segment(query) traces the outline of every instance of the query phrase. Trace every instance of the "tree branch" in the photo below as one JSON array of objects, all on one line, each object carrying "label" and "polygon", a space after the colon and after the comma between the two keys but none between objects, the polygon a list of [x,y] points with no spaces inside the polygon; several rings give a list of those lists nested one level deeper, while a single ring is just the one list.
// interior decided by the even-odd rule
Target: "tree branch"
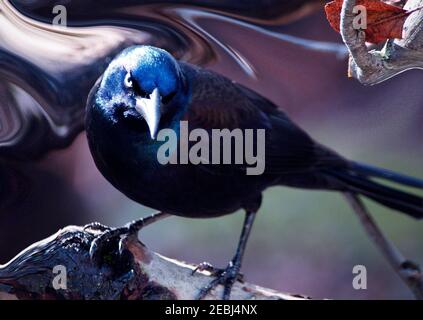
[{"label": "tree branch", "polygon": [[[151,251],[134,236],[124,238],[122,242],[123,247],[119,248],[118,241],[110,243],[102,257],[104,262],[100,268],[89,257],[89,249],[92,241],[102,234],[100,231],[76,226],[68,226],[50,237],[32,245],[20,253],[6,265],[0,266],[0,299],[99,299],[103,300],[120,299],[195,299],[200,289],[214,278],[206,271],[200,271],[192,274],[195,266],[187,263],[171,259]],[[231,299],[290,299],[307,299],[302,296],[285,294],[251,284],[238,281],[234,284]],[[222,295],[222,286],[208,294],[207,299],[220,299]]]},{"label": "tree branch", "polygon": [[[345,0],[342,7],[340,29],[343,40],[347,47],[350,53],[350,60],[349,65],[350,75],[364,84],[369,85],[377,84],[403,72],[412,69],[423,69],[423,28],[422,24],[423,14],[423,10],[417,10],[409,15],[405,23],[403,29],[403,39],[388,40],[383,49],[379,51],[375,50],[370,51],[365,42],[365,35],[363,30],[354,29],[353,22],[355,16],[353,9],[358,0]],[[405,10],[412,10],[423,6],[423,0],[408,0],[404,7]]]},{"label": "tree branch", "polygon": [[423,277],[419,267],[417,264],[404,258],[397,248],[395,247],[393,243],[388,240],[372,218],[364,205],[357,195],[350,193],[345,193],[345,197],[350,204],[360,221],[368,235],[387,260],[392,267],[404,282],[410,289],[418,300],[423,300]]}]

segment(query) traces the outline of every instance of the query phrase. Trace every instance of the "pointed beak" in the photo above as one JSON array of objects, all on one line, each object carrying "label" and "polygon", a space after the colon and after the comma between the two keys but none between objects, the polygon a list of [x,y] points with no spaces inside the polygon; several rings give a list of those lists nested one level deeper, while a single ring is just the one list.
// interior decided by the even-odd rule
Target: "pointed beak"
[{"label": "pointed beak", "polygon": [[160,96],[159,92],[157,88],[155,88],[148,98],[136,98],[136,103],[135,108],[144,118],[149,128],[151,139],[155,139],[157,134],[160,120],[161,112],[160,108],[161,102]]}]

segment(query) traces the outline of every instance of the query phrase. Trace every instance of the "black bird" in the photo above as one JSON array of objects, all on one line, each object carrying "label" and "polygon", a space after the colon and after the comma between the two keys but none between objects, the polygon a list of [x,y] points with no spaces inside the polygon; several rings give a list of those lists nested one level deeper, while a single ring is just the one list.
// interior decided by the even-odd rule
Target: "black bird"
[{"label": "black bird", "polygon": [[[134,201],[168,214],[196,218],[206,218],[229,214],[239,209],[246,210],[246,217],[236,254],[223,272],[199,294],[203,297],[218,284],[224,284],[224,299],[229,298],[232,285],[238,275],[245,247],[256,213],[260,206],[262,192],[268,187],[278,185],[309,189],[322,189],[363,195],[379,203],[418,219],[423,218],[423,198],[374,181],[372,177],[422,189],[423,184],[421,180],[348,160],[326,147],[316,142],[305,132],[294,123],[274,104],[257,93],[218,74],[174,59],[167,51],[149,46],[134,46],[126,49],[113,60],[91,91],[87,104],[86,130],[91,152],[98,168],[109,182]],[[247,164],[160,164],[157,158],[158,149],[165,142],[155,139],[159,130],[166,128],[179,132],[181,120],[188,121],[189,129],[202,128],[209,132],[213,129],[265,129],[265,169],[262,175],[246,175]],[[143,223],[134,223],[128,228],[121,228],[109,233],[115,235],[130,231],[136,231]]]}]

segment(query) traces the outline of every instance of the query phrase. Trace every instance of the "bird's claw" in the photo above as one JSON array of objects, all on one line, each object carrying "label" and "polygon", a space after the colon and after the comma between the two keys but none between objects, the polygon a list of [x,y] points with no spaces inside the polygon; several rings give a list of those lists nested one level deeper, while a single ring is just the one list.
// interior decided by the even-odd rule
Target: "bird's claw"
[{"label": "bird's claw", "polygon": [[114,241],[118,240],[118,255],[121,256],[124,250],[124,248],[122,236],[128,236],[135,232],[128,226],[117,228],[108,228],[99,235],[92,241],[89,252],[90,257],[92,261],[98,265],[102,264],[103,260],[102,258],[104,254],[112,245]]},{"label": "bird's claw", "polygon": [[208,285],[201,289],[198,295],[198,299],[200,300],[206,297],[210,292],[212,290],[219,285],[223,285],[224,287],[223,296],[223,300],[229,300],[232,287],[236,280],[243,281],[243,276],[239,273],[240,268],[239,264],[234,263],[231,261],[228,265],[226,269],[217,269],[212,266],[212,267],[215,272],[216,278],[211,281]]},{"label": "bird's claw", "polygon": [[[211,263],[204,261],[197,265],[191,274],[193,275],[198,272],[206,271],[209,272],[211,276],[217,277],[219,276],[227,270],[225,269],[217,268],[212,265]],[[244,277],[243,273],[239,272],[238,272],[236,280],[237,281],[243,282],[244,281]]]},{"label": "bird's claw", "polygon": [[83,225],[83,230],[85,231],[89,229],[96,231],[104,232],[113,229],[105,225],[98,222],[92,222],[88,224],[87,223],[84,227]]},{"label": "bird's claw", "polygon": [[[128,237],[137,235],[140,230],[144,227],[164,218],[169,216],[169,214],[158,212],[147,217],[132,221],[124,226],[119,228],[111,228],[96,222],[84,226],[84,230],[88,229],[97,230],[102,232],[92,241],[89,252],[90,257],[93,262],[101,266],[103,254],[108,250],[112,252],[111,247],[116,250],[116,243],[117,245],[118,256],[122,256],[125,249],[125,242]],[[113,242],[113,240],[118,240],[118,242]]]},{"label": "bird's claw", "polygon": [[212,276],[216,276],[222,272],[224,270],[216,268],[210,263],[205,261],[203,261],[195,267],[191,274],[194,275],[195,273],[205,271],[209,272]]}]

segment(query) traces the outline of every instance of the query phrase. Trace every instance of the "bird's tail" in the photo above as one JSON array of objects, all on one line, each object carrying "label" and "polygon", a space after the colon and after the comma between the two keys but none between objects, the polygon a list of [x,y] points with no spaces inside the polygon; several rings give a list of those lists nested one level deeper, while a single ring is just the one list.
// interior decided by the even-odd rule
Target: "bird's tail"
[{"label": "bird's tail", "polygon": [[328,173],[339,181],[340,181],[347,191],[363,195],[373,200],[390,208],[400,211],[417,219],[423,219],[423,197],[385,185],[370,179],[377,178],[385,181],[397,183],[397,184],[423,190],[423,181],[412,177],[407,176],[387,170],[355,162],[346,170],[335,170]]}]

